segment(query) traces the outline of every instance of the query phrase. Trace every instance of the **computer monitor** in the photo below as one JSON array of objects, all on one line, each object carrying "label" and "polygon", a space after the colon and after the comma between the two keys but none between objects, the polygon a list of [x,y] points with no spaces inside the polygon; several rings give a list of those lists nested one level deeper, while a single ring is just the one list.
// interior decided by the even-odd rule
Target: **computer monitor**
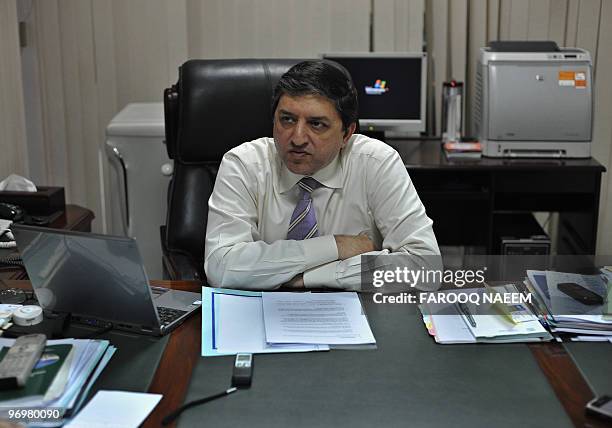
[{"label": "computer monitor", "polygon": [[380,53],[376,52],[358,53],[351,53],[329,53],[323,54],[323,58],[335,61],[344,66],[350,73],[357,89],[359,105],[359,124],[362,132],[386,132],[387,136],[399,136],[413,134],[426,131],[427,56],[425,52],[405,53]]}]

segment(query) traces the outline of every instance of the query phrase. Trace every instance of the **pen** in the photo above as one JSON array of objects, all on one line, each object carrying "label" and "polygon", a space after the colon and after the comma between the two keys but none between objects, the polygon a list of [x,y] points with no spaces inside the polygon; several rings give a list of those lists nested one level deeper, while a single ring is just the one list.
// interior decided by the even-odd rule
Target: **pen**
[{"label": "pen", "polygon": [[474,318],[470,312],[468,306],[463,303],[457,303],[457,305],[461,313],[465,315],[469,322],[472,327],[477,327],[477,325]]}]

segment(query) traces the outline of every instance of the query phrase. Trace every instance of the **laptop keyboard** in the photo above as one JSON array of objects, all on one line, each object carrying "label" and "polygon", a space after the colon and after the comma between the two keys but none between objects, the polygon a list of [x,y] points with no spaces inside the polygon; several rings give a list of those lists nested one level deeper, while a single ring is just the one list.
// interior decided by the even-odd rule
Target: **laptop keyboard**
[{"label": "laptop keyboard", "polygon": [[187,312],[187,311],[178,310],[165,307],[157,307],[157,309],[161,325],[165,325],[169,324],[175,320],[179,318]]}]

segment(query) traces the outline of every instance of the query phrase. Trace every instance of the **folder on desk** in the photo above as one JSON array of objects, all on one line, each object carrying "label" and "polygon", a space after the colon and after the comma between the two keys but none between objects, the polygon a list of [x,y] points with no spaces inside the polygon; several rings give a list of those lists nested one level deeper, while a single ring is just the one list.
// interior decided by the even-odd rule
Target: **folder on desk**
[{"label": "folder on desk", "polygon": [[[509,343],[550,341],[552,337],[541,324],[536,316],[524,305],[518,305],[511,311],[517,322],[513,323],[508,321],[506,315],[492,311],[490,306],[484,305],[480,308],[475,305],[468,305],[470,316],[461,312],[457,305],[448,303],[436,303],[434,304],[425,304],[420,306],[424,322],[429,332],[433,336],[437,343],[444,344],[471,343]],[[475,289],[460,290],[464,293],[485,293],[485,289]],[[458,290],[445,290],[444,293],[456,293]],[[504,290],[495,287],[499,292]]]},{"label": "folder on desk", "polygon": [[329,346],[323,345],[286,344],[280,345],[267,344],[266,340],[263,315],[262,292],[258,292],[202,287],[202,356],[211,356],[232,355],[243,352],[250,353],[272,353],[322,351],[329,350]]},{"label": "folder on desk", "polygon": [[[321,351],[330,350],[330,345],[347,349],[370,349],[375,346],[375,340],[356,293],[294,293],[258,292],[202,287],[202,356],[232,355],[240,352],[255,353],[275,353]],[[316,308],[325,305],[327,310],[334,304],[335,311],[344,313],[339,324],[336,328],[328,310],[320,316],[316,314]],[[307,313],[311,316],[292,316],[292,310],[302,310],[301,314]]]},{"label": "folder on desk", "polygon": [[528,270],[524,284],[527,288],[536,298],[538,307],[544,319],[553,333],[566,333],[578,335],[578,340],[585,341],[592,341],[587,336],[600,336],[600,340],[612,339],[612,320],[607,315],[606,303],[599,305],[586,305],[564,294],[559,290],[558,285],[564,283],[575,283],[603,297],[609,293],[607,288],[608,278],[605,269],[601,269],[601,275],[587,275],[572,273],[549,271]]},{"label": "folder on desk", "polygon": [[[76,339],[62,339],[60,340],[48,340],[45,350],[33,372],[25,390],[6,392],[0,399],[0,417],[7,418],[7,412],[12,407],[23,407],[52,408],[63,409],[62,417],[68,417],[77,412],[83,404],[89,392],[117,349],[106,340]],[[8,348],[14,343],[14,339],[0,338],[0,347]],[[46,376],[52,377],[52,383],[44,381]],[[57,370],[53,370],[53,366],[57,366]],[[30,385],[31,380],[34,384]]]}]

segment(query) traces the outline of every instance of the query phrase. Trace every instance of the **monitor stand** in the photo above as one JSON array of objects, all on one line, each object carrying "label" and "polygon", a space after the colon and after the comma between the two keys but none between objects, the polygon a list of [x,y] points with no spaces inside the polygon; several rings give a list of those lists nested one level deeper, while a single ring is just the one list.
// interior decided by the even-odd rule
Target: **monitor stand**
[{"label": "monitor stand", "polygon": [[362,134],[371,138],[376,139],[383,142],[386,142],[385,133],[384,131],[367,131],[365,130],[360,132]]}]

